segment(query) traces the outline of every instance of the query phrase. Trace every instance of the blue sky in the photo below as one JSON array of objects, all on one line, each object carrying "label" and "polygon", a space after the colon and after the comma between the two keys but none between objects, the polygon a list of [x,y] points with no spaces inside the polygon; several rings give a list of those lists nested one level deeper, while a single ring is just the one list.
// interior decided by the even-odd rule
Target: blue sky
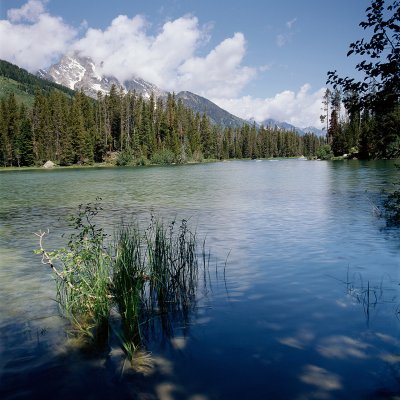
[{"label": "blue sky", "polygon": [[364,19],[369,0],[337,0],[333,3],[326,0],[250,0],[246,1],[174,0],[163,1],[111,0],[0,0],[0,58],[13,62],[33,72],[54,62],[64,53],[75,51],[90,56],[99,64],[103,60],[103,73],[112,73],[122,80],[137,75],[165,89],[173,91],[189,90],[207,97],[229,111],[241,117],[262,120],[268,118],[283,120],[301,127],[313,125],[320,127],[319,120],[322,97],[328,70],[336,69],[343,75],[355,75],[354,67],[356,60],[346,57],[349,43],[363,37],[364,31],[357,25]]}]

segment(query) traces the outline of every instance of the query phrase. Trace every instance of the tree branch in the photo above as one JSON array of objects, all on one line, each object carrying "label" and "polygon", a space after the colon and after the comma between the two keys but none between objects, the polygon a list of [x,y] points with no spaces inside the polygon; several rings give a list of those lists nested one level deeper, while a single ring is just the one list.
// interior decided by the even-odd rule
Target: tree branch
[{"label": "tree branch", "polygon": [[42,261],[41,259],[42,264],[47,265],[51,268],[56,275],[68,285],[71,289],[76,290],[77,290],[69,281],[65,279],[64,275],[60,272],[57,269],[54,265],[50,256],[45,250],[43,246],[43,239],[46,234],[49,234],[49,230],[46,231],[48,232],[44,232],[40,231],[34,234],[38,237],[39,237],[39,242],[40,252],[42,256]]}]

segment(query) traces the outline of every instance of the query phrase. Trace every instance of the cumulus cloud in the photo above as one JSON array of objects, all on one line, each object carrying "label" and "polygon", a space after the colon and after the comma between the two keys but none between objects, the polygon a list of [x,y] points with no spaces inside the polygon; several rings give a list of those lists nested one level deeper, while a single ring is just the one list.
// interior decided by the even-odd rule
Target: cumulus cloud
[{"label": "cumulus cloud", "polygon": [[45,2],[38,0],[31,0],[18,9],[10,9],[7,14],[8,20],[0,20],[0,37],[3,38],[0,48],[0,58],[16,64],[33,72],[40,68],[46,67],[56,60],[62,54],[66,52],[73,40],[77,36],[77,31],[63,22],[62,18],[52,16],[45,12]]},{"label": "cumulus cloud", "polygon": [[202,58],[196,55],[199,49],[207,39],[207,30],[200,27],[197,17],[191,16],[185,16],[165,23],[159,33],[154,36],[148,33],[149,23],[141,16],[136,16],[132,18],[125,16],[117,16],[106,30],[89,29],[84,37],[72,47],[81,54],[92,58],[97,65],[101,65],[101,72],[115,76],[122,81],[138,76],[170,91],[189,90],[194,91],[205,96],[212,96],[218,93],[223,96],[230,96],[237,95],[256,73],[256,69],[241,65],[245,54],[245,39],[243,33],[237,33],[232,37],[224,40]]},{"label": "cumulus cloud", "polygon": [[[246,50],[246,39],[242,32],[237,32],[222,41],[209,51],[204,53],[210,37],[210,25],[200,25],[198,20],[193,14],[165,22],[159,30],[155,32],[148,20],[139,15],[132,17],[120,15],[113,19],[108,27],[101,29],[90,28],[85,20],[77,27],[70,26],[60,17],[50,15],[46,9],[47,0],[30,0],[20,8],[9,9],[6,20],[0,20],[0,37],[4,39],[0,48],[0,57],[34,72],[58,61],[61,55],[76,52],[93,59],[102,74],[116,76],[121,82],[138,76],[164,89],[177,92],[184,90],[189,90],[212,100],[225,109],[243,118],[261,121],[269,117],[291,123],[297,126],[319,125],[320,108],[323,89],[311,93],[310,85],[303,85],[297,93],[289,90],[280,93],[270,98],[256,98],[249,96],[241,96],[244,88],[259,73],[267,71],[271,67],[267,64],[257,68],[244,65]],[[277,37],[277,45],[282,46],[290,40],[291,30],[296,21],[296,17],[286,23],[285,32]]]},{"label": "cumulus cloud", "polygon": [[24,5],[18,9],[10,9],[7,13],[8,19],[12,22],[18,22],[23,20],[31,22],[37,21],[40,15],[44,13],[45,9],[44,5],[45,1],[37,0],[30,0]]},{"label": "cumulus cloud", "polygon": [[161,86],[168,86],[171,79],[175,80],[177,69],[184,61],[193,56],[201,37],[201,31],[198,27],[197,17],[183,17],[165,23],[158,35],[154,36],[148,33],[149,23],[141,16],[129,17],[121,15],[112,21],[110,26],[104,30],[96,29],[88,29],[85,36],[74,45],[73,49],[83,55],[91,57],[102,69],[103,73],[113,75],[123,81],[135,75]]},{"label": "cumulus cloud", "polygon": [[312,93],[310,84],[306,84],[301,87],[297,93],[289,90],[281,92],[270,98],[256,98],[248,96],[232,99],[217,98],[213,99],[219,106],[227,110],[233,114],[245,119],[252,119],[257,122],[261,122],[269,118],[287,122],[302,128],[310,126],[320,127],[319,115],[321,114],[321,100],[326,88],[322,88],[313,92]]},{"label": "cumulus cloud", "polygon": [[205,57],[192,57],[185,61],[178,69],[179,75],[177,85],[182,88],[192,85],[194,91],[202,95],[210,97],[220,96],[225,97],[233,97],[238,95],[243,88],[256,74],[256,69],[241,65],[245,54],[245,39],[243,33],[236,33],[233,37],[224,40]]}]

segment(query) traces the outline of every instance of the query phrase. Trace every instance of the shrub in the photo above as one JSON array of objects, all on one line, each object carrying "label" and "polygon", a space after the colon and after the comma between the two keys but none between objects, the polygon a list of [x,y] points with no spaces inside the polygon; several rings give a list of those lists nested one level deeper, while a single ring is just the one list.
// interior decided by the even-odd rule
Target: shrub
[{"label": "shrub", "polygon": [[153,154],[151,158],[151,163],[154,164],[158,164],[163,165],[172,164],[176,162],[176,158],[175,155],[172,150],[166,148],[162,148],[164,149],[159,150],[154,153]]},{"label": "shrub", "polygon": [[[105,344],[109,336],[111,323],[110,310],[116,307],[121,322],[112,328],[119,340],[127,356],[132,363],[134,356],[146,340],[143,329],[147,332],[155,332],[154,325],[159,321],[161,327],[165,330],[164,334],[172,334],[169,316],[173,315],[183,325],[188,324],[191,310],[195,307],[198,284],[199,268],[196,235],[190,231],[186,219],[177,227],[175,221],[167,225],[153,216],[147,229],[141,230],[136,220],[129,224],[121,223],[112,242],[106,243],[106,236],[102,228],[97,228],[93,220],[101,209],[99,203],[90,204],[79,206],[77,215],[70,217],[70,222],[75,231],[70,237],[67,247],[48,253],[43,247],[44,232],[38,233],[40,249],[36,252],[42,255],[42,262],[52,268],[56,278],[57,296],[63,315],[69,319],[73,328],[73,332],[95,344]],[[203,244],[203,269],[208,268]],[[207,282],[203,282],[204,289]]]},{"label": "shrub", "polygon": [[134,158],[132,152],[129,150],[126,150],[119,152],[115,162],[117,166],[125,166],[132,165],[134,160]]},{"label": "shrub", "polygon": [[327,144],[325,144],[318,149],[317,153],[317,157],[322,160],[328,160],[332,159],[333,155],[333,153],[331,149],[331,146]]}]

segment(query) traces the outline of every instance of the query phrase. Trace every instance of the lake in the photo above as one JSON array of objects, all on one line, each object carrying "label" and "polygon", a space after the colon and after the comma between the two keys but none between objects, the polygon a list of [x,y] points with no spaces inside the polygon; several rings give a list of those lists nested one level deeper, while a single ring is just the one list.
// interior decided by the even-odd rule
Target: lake
[{"label": "lake", "polygon": [[[390,188],[398,173],[392,161],[342,161],[262,160],[161,167],[113,168],[7,171],[0,172],[0,399],[107,399],[111,398],[164,399],[388,399],[400,395],[400,230],[387,228],[383,219],[377,216],[376,207],[382,199],[382,190]],[[197,304],[187,325],[175,323],[171,334],[160,333],[147,344],[154,366],[147,374],[135,373],[124,366],[118,345],[103,354],[77,351],[66,340],[67,322],[59,316],[51,272],[33,252],[38,246],[35,232],[50,229],[44,245],[51,250],[66,244],[68,228],[64,217],[74,212],[81,203],[94,202],[97,196],[102,198],[103,211],[98,221],[110,235],[118,225],[134,216],[145,224],[152,212],[167,221],[185,218],[210,250],[209,285],[198,293]]]}]

